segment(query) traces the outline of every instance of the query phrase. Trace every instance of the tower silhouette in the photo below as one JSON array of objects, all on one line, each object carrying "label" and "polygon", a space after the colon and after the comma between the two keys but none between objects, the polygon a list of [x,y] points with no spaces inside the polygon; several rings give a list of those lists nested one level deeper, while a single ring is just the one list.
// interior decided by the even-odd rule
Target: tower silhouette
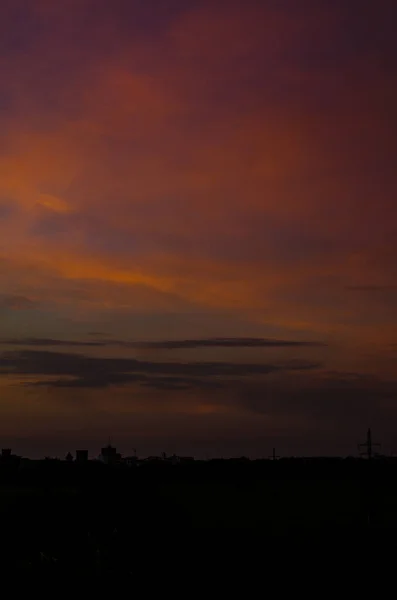
[{"label": "tower silhouette", "polygon": [[267,458],[269,458],[273,460],[277,460],[279,457],[280,459],[280,457],[276,455],[276,450],[277,449],[273,448],[272,453],[272,455]]},{"label": "tower silhouette", "polygon": [[370,461],[373,457],[373,449],[374,447],[378,447],[381,445],[378,443],[374,443],[372,440],[372,435],[371,430],[372,429],[368,428],[366,442],[359,444],[359,449],[361,448],[365,448],[365,450],[364,451],[360,451],[360,454],[366,456]]}]

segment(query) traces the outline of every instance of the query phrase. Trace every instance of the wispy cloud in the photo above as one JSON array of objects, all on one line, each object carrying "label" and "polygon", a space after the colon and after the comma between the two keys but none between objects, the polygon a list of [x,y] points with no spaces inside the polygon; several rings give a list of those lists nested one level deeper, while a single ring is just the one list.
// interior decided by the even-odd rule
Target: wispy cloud
[{"label": "wispy cloud", "polygon": [[[53,387],[107,387],[113,385],[123,385],[136,382],[153,387],[165,387],[165,385],[200,387],[204,385],[220,385],[223,379],[261,376],[278,372],[317,370],[321,365],[317,362],[302,360],[285,361],[263,364],[220,362],[158,362],[144,361],[128,358],[113,358],[93,357],[75,353],[65,353],[49,351],[25,350],[6,352],[1,356],[1,374],[6,375],[36,376],[39,381],[35,384]],[[49,376],[52,380],[45,380]]]},{"label": "wispy cloud", "polygon": [[142,342],[137,347],[144,348],[171,349],[182,349],[205,348],[217,347],[226,348],[257,348],[296,347],[308,347],[325,346],[320,342],[284,340],[257,338],[210,338],[206,339],[178,340],[171,340],[148,342]]},{"label": "wispy cloud", "polygon": [[5,339],[1,342],[6,345],[17,346],[21,346],[54,347],[58,346],[65,347],[63,346],[72,347],[99,347],[104,346],[109,344],[105,340],[104,342],[98,341],[88,341],[66,340],[51,338],[22,338],[18,339]]},{"label": "wispy cloud", "polygon": [[[92,341],[90,340],[84,341],[48,338],[17,338],[2,340],[2,344],[24,346],[35,346],[40,347],[51,346],[92,347],[115,346],[120,346],[133,349],[162,349],[166,350],[183,349],[210,348],[216,347],[223,348],[280,348],[319,347],[327,345],[325,343],[313,341],[301,341],[274,339],[256,338],[209,338],[203,339],[169,340],[140,342],[116,340],[110,339]],[[101,335],[100,333],[95,333],[95,337]]]},{"label": "wispy cloud", "polygon": [[363,292],[382,292],[397,291],[397,285],[383,285],[369,284],[364,285],[354,285],[346,286],[346,289],[350,291]]},{"label": "wispy cloud", "polygon": [[35,308],[38,304],[33,300],[25,296],[16,294],[4,294],[0,296],[0,309],[3,308],[14,310],[27,310]]}]

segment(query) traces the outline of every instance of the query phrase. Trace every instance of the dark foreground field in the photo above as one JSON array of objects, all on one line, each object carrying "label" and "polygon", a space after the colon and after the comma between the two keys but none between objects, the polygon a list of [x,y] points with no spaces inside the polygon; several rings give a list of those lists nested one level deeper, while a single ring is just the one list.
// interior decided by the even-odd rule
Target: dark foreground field
[{"label": "dark foreground field", "polygon": [[390,463],[369,464],[364,461],[326,461],[313,463],[295,460],[289,461],[244,463],[224,461],[165,467],[160,465],[120,469],[92,463],[84,465],[45,462],[23,469],[4,468],[0,469],[1,555],[2,566],[25,573],[53,572],[102,576],[106,574],[132,575],[138,560],[152,561],[190,544],[205,544],[208,550],[244,539],[246,544],[257,543],[267,548],[297,544],[301,546],[308,540],[324,536],[347,540],[368,540],[368,535],[387,535],[393,537],[397,527],[397,466]]}]

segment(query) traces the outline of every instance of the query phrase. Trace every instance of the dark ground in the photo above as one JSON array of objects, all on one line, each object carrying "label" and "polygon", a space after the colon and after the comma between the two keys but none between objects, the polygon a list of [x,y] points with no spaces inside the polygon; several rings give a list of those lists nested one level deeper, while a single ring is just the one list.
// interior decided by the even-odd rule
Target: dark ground
[{"label": "dark ground", "polygon": [[335,460],[302,461],[295,460],[241,462],[237,461],[215,461],[174,466],[148,465],[137,468],[112,468],[96,463],[81,465],[47,461],[31,463],[26,468],[0,465],[1,565],[23,574],[52,573],[103,576],[133,576],[138,563],[156,560],[194,545],[205,545],[207,554],[226,544],[231,548],[239,539],[269,549],[300,547],[310,540],[332,538],[340,544],[353,539],[356,544],[378,536],[388,536],[393,539],[397,530],[397,464],[391,461]]}]

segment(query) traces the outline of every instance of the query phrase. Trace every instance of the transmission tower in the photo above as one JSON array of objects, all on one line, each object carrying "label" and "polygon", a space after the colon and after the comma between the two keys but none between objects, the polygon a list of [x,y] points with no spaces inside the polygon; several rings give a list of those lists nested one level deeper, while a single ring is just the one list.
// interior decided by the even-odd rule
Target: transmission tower
[{"label": "transmission tower", "polygon": [[[359,444],[358,447],[359,447],[360,455],[366,456],[369,461],[373,458],[373,449],[374,447],[378,447],[381,445],[378,443],[373,443],[372,438],[371,430],[370,427],[367,431],[367,437],[366,442]],[[361,448],[365,448],[364,452],[360,450]]]}]

